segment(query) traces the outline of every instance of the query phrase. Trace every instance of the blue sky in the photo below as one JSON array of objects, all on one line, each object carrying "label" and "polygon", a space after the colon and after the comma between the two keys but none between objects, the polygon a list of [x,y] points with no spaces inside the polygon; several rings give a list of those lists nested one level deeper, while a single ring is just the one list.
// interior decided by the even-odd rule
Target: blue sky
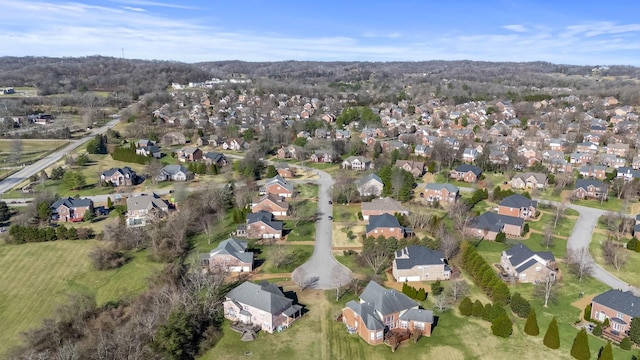
[{"label": "blue sky", "polygon": [[0,56],[43,56],[68,57],[98,55],[121,57],[123,52],[126,58],[169,60],[192,62],[225,60],[266,61],[290,60],[333,61],[415,61],[428,60],[545,61],[564,64],[609,65],[615,64],[640,66],[640,2],[636,0],[608,2],[588,0],[580,1],[453,0],[343,1],[326,0],[317,2],[244,0],[209,1],[141,0],[89,0],[72,2],[47,0],[0,0]]}]

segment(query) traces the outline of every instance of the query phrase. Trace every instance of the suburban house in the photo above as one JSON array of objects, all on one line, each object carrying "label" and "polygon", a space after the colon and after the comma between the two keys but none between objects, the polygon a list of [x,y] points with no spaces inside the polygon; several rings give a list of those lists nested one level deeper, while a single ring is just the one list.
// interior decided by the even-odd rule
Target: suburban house
[{"label": "suburban house", "polygon": [[462,161],[466,163],[473,163],[479,155],[479,151],[475,148],[465,148],[462,155]]},{"label": "suburban house", "polygon": [[546,174],[542,173],[519,173],[514,176],[511,180],[511,187],[514,189],[526,189],[530,188],[543,189],[547,186],[548,182],[548,178]]},{"label": "suburban house", "polygon": [[630,328],[631,320],[635,317],[640,316],[640,298],[636,296],[631,292],[625,292],[616,289],[612,289],[594,297],[592,301],[591,318],[601,322],[608,318],[610,323],[609,327],[603,329],[603,335],[613,338],[618,341],[627,336],[627,332]]},{"label": "suburban house", "polygon": [[334,160],[334,156],[333,151],[325,150],[318,150],[309,156],[309,161],[316,163],[332,163]]},{"label": "suburban house", "polygon": [[603,182],[599,180],[587,179],[577,179],[576,182],[575,188],[572,193],[572,197],[578,199],[591,199],[606,200],[607,196],[607,186]]},{"label": "suburban house", "polygon": [[213,271],[238,272],[251,272],[253,268],[254,253],[246,251],[247,249],[247,241],[240,240],[233,238],[229,238],[224,240],[214,249],[208,254],[203,255],[202,261],[207,267]]},{"label": "suburban house", "polygon": [[141,139],[136,142],[136,148],[139,148],[152,146],[156,146],[156,144],[153,140],[145,139]]},{"label": "suburban house", "polygon": [[239,151],[244,150],[248,150],[250,147],[249,143],[248,143],[242,139],[237,139],[233,138],[235,139],[230,139],[222,143],[222,148],[225,150],[234,150]]},{"label": "suburban house", "polygon": [[490,212],[486,212],[468,222],[465,228],[464,232],[469,235],[488,240],[495,240],[498,233],[503,232],[507,235],[519,237],[521,236],[523,230],[524,220],[521,218],[497,214]]},{"label": "suburban house", "polygon": [[367,225],[366,226],[366,237],[372,236],[375,237],[383,236],[385,238],[393,237],[397,239],[402,239],[405,235],[405,228],[401,226],[398,220],[395,216],[386,213],[381,215],[373,215],[369,216]]},{"label": "suburban house", "polygon": [[398,213],[402,215],[408,215],[408,210],[403,207],[400,202],[389,197],[374,199],[370,202],[365,202],[361,203],[361,210],[364,220],[368,220],[370,216],[379,215],[385,214],[394,215]]},{"label": "suburban house", "polygon": [[260,188],[259,191],[260,195],[271,194],[281,197],[289,198],[293,196],[294,192],[293,184],[286,181],[280,175],[276,175],[275,177],[267,179],[265,185]]},{"label": "suburban house", "polygon": [[373,164],[372,160],[366,158],[361,156],[349,156],[341,163],[342,169],[360,170],[361,171],[368,170],[373,168]]},{"label": "suburban house", "polygon": [[617,176],[618,178],[622,178],[626,181],[631,181],[635,179],[640,179],[640,170],[636,170],[632,168],[626,167],[621,167],[617,169]]},{"label": "suburban house", "polygon": [[185,181],[189,180],[193,178],[193,174],[189,172],[186,168],[181,165],[165,165],[160,172],[156,178],[157,181]]},{"label": "suburban house", "polygon": [[584,165],[579,168],[579,174],[583,176],[585,178],[594,178],[599,179],[601,180],[606,178],[606,166],[598,165]]},{"label": "suburban house", "polygon": [[293,178],[295,175],[295,169],[289,166],[289,164],[285,163],[276,163],[274,166],[278,174],[279,175],[283,178]]},{"label": "suburban house", "polygon": [[143,194],[138,196],[128,197],[126,200],[127,207],[126,222],[127,226],[131,227],[138,226],[144,226],[149,223],[153,223],[157,219],[161,218],[168,212],[169,208],[168,203],[154,194],[150,195]]},{"label": "suburban house", "polygon": [[51,205],[52,215],[52,220],[60,222],[77,222],[82,221],[84,216],[87,211],[93,211],[93,203],[91,199],[87,198],[79,198],[77,199],[69,197],[59,199]]},{"label": "suburban house", "polygon": [[271,213],[275,216],[287,216],[289,208],[289,203],[283,200],[283,198],[277,196],[269,193],[263,196],[252,204],[251,207],[252,212],[266,211]]},{"label": "suburban house", "polygon": [[113,186],[129,186],[137,184],[137,177],[136,173],[132,169],[128,167],[122,168],[113,168],[102,173],[100,177],[101,182],[109,184]]},{"label": "suburban house", "polygon": [[414,177],[419,177],[423,175],[425,171],[424,162],[417,161],[403,160],[396,160],[395,166],[413,174]]},{"label": "suburban house", "polygon": [[151,145],[147,146],[143,146],[137,147],[135,151],[137,153],[136,154],[148,157],[161,158],[162,154],[161,153],[160,148],[154,145]]},{"label": "suburban house", "polygon": [[419,308],[419,304],[404,294],[392,289],[385,288],[371,280],[363,291],[358,301],[350,300],[342,310],[342,320],[345,324],[349,333],[356,333],[366,342],[371,345],[383,344],[386,332],[396,329],[402,329],[410,331],[419,331],[425,336],[430,336],[434,320],[432,311]]},{"label": "suburban house", "polygon": [[437,250],[432,250],[423,246],[412,245],[396,251],[392,266],[392,273],[397,282],[414,281],[424,281],[449,280],[451,273],[451,269],[445,261],[443,253]]},{"label": "suburban house", "polygon": [[474,183],[478,181],[482,173],[482,170],[476,166],[467,164],[461,164],[454,169],[450,173],[450,178],[451,178],[469,183]]},{"label": "suburban house", "polygon": [[280,221],[273,220],[273,214],[266,211],[259,211],[255,213],[247,214],[246,226],[244,226],[247,238],[258,239],[278,239],[282,237],[283,227],[283,223]]},{"label": "suburban house", "polygon": [[519,243],[502,252],[500,264],[505,272],[522,283],[530,283],[539,281],[544,279],[549,275],[555,278],[557,271],[557,265],[554,255],[549,251],[534,252],[523,244]]},{"label": "suburban house", "polygon": [[179,150],[178,149],[177,156],[180,162],[191,162],[198,161],[203,159],[203,153],[201,149],[197,147],[191,146],[189,146]]},{"label": "suburban house", "polygon": [[224,317],[232,321],[250,324],[259,325],[264,332],[272,333],[275,331],[281,331],[289,326],[302,315],[303,306],[295,304],[293,300],[285,296],[281,288],[266,281],[263,281],[258,284],[249,282],[245,282],[232,290],[227,294],[223,303]]},{"label": "suburban house", "polygon": [[460,195],[459,188],[451,184],[447,183],[429,183],[425,185],[424,191],[420,192],[420,197],[425,199],[428,202],[433,202],[435,201],[449,203],[455,203],[458,199]]},{"label": "suburban house", "polygon": [[514,194],[507,197],[502,200],[499,205],[498,210],[498,214],[510,216],[519,217],[525,220],[529,219],[533,219],[536,217],[537,205],[537,201],[528,198],[522,195],[518,194]]},{"label": "suburban house", "polygon": [[356,187],[361,196],[372,196],[370,195],[379,196],[382,194],[382,189],[384,188],[384,184],[378,175],[374,174],[370,174],[356,181]]},{"label": "suburban house", "polygon": [[205,154],[204,152],[202,159],[205,163],[205,164],[210,165],[214,164],[221,167],[226,166],[229,162],[226,157],[222,153],[214,152],[206,152]]}]

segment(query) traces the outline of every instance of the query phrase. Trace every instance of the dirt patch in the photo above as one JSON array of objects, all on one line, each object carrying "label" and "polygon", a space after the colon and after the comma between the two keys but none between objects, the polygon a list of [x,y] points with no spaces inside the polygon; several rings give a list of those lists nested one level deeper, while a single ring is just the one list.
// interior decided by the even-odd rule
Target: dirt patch
[{"label": "dirt patch", "polygon": [[586,307],[586,306],[592,302],[592,299],[597,295],[595,294],[591,294],[589,295],[585,295],[581,298],[571,304],[573,306],[581,310],[583,312]]},{"label": "dirt patch", "polygon": [[[365,225],[355,225],[351,222],[333,222],[332,243],[333,247],[362,247],[361,237],[360,235],[365,232]],[[355,237],[356,238],[349,239],[347,236],[348,229],[352,231]]]}]

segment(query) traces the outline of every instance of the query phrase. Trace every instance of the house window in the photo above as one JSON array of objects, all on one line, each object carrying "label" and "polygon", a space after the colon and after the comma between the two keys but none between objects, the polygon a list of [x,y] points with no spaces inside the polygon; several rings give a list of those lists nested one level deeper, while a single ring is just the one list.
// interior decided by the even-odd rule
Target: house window
[{"label": "house window", "polygon": [[383,338],[383,331],[378,331],[376,335],[376,339],[380,340],[381,339]]},{"label": "house window", "polygon": [[622,325],[616,322],[613,322],[613,330],[617,331],[621,331],[622,329]]},{"label": "house window", "polygon": [[394,319],[393,315],[389,315],[384,317],[384,321],[385,325],[389,327],[390,329],[394,328]]},{"label": "house window", "polygon": [[617,312],[616,317],[620,319],[624,319],[623,318],[624,315],[622,313],[618,312]]},{"label": "house window", "polygon": [[375,340],[375,336],[376,336],[375,332],[371,332],[370,335],[370,340]]},{"label": "house window", "polygon": [[407,329],[408,327],[408,321],[401,321],[401,328],[403,329]]},{"label": "house window", "polygon": [[421,330],[424,330],[425,326],[424,322],[414,322],[414,328]]}]

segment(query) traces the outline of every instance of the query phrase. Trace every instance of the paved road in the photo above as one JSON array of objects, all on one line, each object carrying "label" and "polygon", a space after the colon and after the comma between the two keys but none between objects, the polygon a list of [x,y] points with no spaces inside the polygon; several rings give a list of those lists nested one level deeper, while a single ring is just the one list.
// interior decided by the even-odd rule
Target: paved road
[{"label": "paved road", "polygon": [[318,289],[333,289],[345,285],[351,278],[351,271],[346,267],[335,260],[332,250],[332,220],[329,220],[329,216],[333,214],[333,206],[328,202],[332,199],[331,192],[331,188],[334,182],[332,178],[327,172],[316,170],[320,179],[312,181],[319,185],[318,210],[318,215],[319,219],[316,223],[316,235],[314,251],[310,259],[292,272],[292,279],[296,280],[297,278],[310,279],[316,278],[317,280],[312,287]]},{"label": "paved road", "polygon": [[0,182],[0,194],[7,192],[23,181],[45,169],[61,159],[65,155],[92,139],[98,134],[104,134],[110,128],[119,122],[119,118],[111,121],[102,127],[97,129],[92,132],[92,135],[73,141],[63,148],[24,168]]}]

